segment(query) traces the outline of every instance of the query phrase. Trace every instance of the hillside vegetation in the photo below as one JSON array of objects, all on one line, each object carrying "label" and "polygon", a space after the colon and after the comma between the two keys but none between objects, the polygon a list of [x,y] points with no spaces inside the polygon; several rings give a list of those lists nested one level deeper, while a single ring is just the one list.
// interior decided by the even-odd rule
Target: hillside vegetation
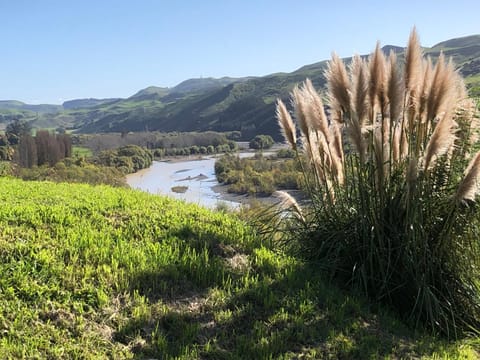
[{"label": "hillside vegetation", "polygon": [[176,201],[135,191],[99,186],[29,182],[0,178],[0,258],[0,358],[137,358],[180,359],[211,358],[219,359],[316,358],[349,358],[353,359],[387,357],[477,358],[475,341],[446,344],[410,332],[394,318],[378,308],[373,313],[362,299],[350,296],[323,282],[317,269],[273,250],[270,244],[261,242],[249,227],[233,217]]},{"label": "hillside vegetation", "polygon": [[[172,88],[149,87],[126,99],[106,99],[102,100],[88,99],[66,102],[63,107],[49,108],[43,105],[28,105],[15,102],[0,102],[0,123],[19,116],[32,121],[35,127],[44,128],[67,127],[83,133],[141,131],[149,130],[170,131],[228,131],[241,130],[245,141],[258,134],[269,134],[279,141],[281,137],[274,116],[274,100],[279,97],[285,100],[295,84],[310,78],[316,88],[323,88],[325,84],[324,72],[327,61],[323,61],[305,66],[291,73],[277,73],[261,77],[229,78],[214,79],[210,78],[189,79]],[[459,71],[465,78],[471,94],[475,96],[480,96],[480,34],[462,38],[447,40],[423,51],[435,61],[442,50],[447,57],[452,57]],[[391,50],[396,52],[400,62],[404,59],[404,47],[387,45],[383,49],[386,54]],[[344,59],[348,64],[351,59]]]}]

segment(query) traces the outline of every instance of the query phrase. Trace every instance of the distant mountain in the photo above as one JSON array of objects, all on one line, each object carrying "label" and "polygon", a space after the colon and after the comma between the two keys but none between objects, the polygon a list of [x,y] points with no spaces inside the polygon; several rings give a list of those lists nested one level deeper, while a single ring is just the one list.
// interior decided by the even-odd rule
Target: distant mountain
[{"label": "distant mountain", "polygon": [[[432,49],[441,49],[446,50],[451,49],[462,49],[474,47],[478,48],[480,45],[480,35],[470,35],[472,36],[467,36],[459,38],[450,39],[439,43],[433,46]],[[464,50],[460,50],[461,53]]]},{"label": "distant mountain", "polygon": [[209,77],[210,78],[199,78],[189,79],[182,82],[171,89],[169,93],[187,93],[207,91],[224,87],[232,83],[246,81],[253,78],[252,77],[244,78],[239,78],[223,77],[218,79]]},{"label": "distant mountain", "polygon": [[131,95],[130,99],[143,100],[158,100],[169,93],[169,89],[164,87],[161,87],[151,86],[141,90],[132,96]]},{"label": "distant mountain", "polygon": [[65,101],[62,105],[65,110],[73,109],[88,108],[89,108],[110,103],[120,100],[122,99],[120,98],[115,98],[101,99],[89,98],[87,99],[76,99],[68,101]]},{"label": "distant mountain", "polygon": [[63,110],[62,106],[58,105],[42,104],[34,105],[26,104],[22,102],[14,100],[0,100],[0,109],[7,110],[21,110],[42,113],[55,113]]},{"label": "distant mountain", "polygon": [[[280,97],[288,101],[289,93],[295,84],[302,82],[308,77],[319,90],[325,86],[324,71],[327,65],[327,60],[306,65],[290,73],[276,73],[261,77],[232,78],[226,77],[218,79],[210,78],[189,79],[172,88],[168,88],[151,86],[138,92],[127,99],[83,99],[66,102],[63,107],[43,105],[29,105],[14,101],[0,102],[0,119],[5,121],[14,116],[20,116],[32,121],[35,127],[50,127],[63,126],[82,133],[158,130],[163,131],[203,131],[207,130],[224,131],[241,130],[244,139],[248,139],[259,133],[269,134],[280,140],[281,136],[275,118],[275,100]],[[480,34],[466,37],[444,41],[430,48],[424,48],[424,52],[435,60],[441,52],[453,58],[459,72],[464,76],[470,92],[473,96],[480,96]],[[401,62],[404,57],[404,48],[387,44],[382,49],[386,54],[394,50]],[[29,106],[43,107],[45,111],[35,110],[39,113],[27,110]],[[352,59],[346,58],[347,63]]]}]

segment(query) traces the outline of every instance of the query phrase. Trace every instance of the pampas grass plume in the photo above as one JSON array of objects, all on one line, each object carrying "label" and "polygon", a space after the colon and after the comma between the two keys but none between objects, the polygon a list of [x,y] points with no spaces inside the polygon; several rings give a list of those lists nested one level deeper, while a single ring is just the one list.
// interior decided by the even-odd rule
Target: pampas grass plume
[{"label": "pampas grass plume", "polygon": [[281,99],[277,99],[276,116],[282,132],[285,138],[289,143],[292,149],[295,150],[297,149],[296,140],[296,131],[295,126],[291,117],[285,105]]},{"label": "pampas grass plume", "polygon": [[280,205],[282,209],[287,210],[291,210],[293,209],[295,213],[299,216],[300,219],[304,221],[305,220],[303,214],[302,210],[300,206],[296,200],[288,193],[284,191],[274,191],[273,196],[278,198],[280,201],[279,205]]},{"label": "pampas grass plume", "polygon": [[429,140],[425,151],[424,168],[426,170],[434,165],[435,159],[445,154],[450,148],[453,144],[456,138],[455,133],[456,124],[451,117],[445,114],[442,118],[437,124]]},{"label": "pampas grass plume", "polygon": [[336,53],[332,53],[332,60],[328,63],[328,67],[325,74],[327,81],[330,101],[334,107],[339,105],[341,112],[348,113],[350,110],[350,81],[343,61]]},{"label": "pampas grass plume", "polygon": [[469,200],[474,201],[477,193],[479,189],[480,165],[480,152],[478,152],[473,158],[470,162],[465,172],[465,176],[461,182],[458,188],[456,196],[456,201]]}]

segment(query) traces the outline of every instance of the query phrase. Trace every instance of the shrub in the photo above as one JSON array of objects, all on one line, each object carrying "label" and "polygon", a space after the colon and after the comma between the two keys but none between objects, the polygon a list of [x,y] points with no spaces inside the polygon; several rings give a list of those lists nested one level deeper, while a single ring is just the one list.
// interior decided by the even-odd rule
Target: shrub
[{"label": "shrub", "polygon": [[277,151],[276,156],[279,158],[293,158],[295,157],[295,153],[293,150],[289,149],[281,149]]},{"label": "shrub", "polygon": [[142,169],[147,168],[152,165],[153,155],[151,151],[147,149],[134,145],[128,145],[115,150],[108,150],[102,151],[94,161],[97,164],[109,167],[114,167],[126,174],[135,172]]},{"label": "shrub", "polygon": [[281,193],[283,208],[289,208],[292,214],[287,222],[283,212],[279,224],[286,224],[285,246],[305,258],[317,261],[335,278],[347,285],[359,289],[374,299],[391,305],[416,325],[422,324],[436,332],[453,337],[480,327],[478,215],[474,201],[480,178],[480,153],[469,155],[477,128],[472,121],[473,105],[467,98],[463,82],[454,70],[454,66],[441,55],[435,65],[428,59],[423,58],[415,30],[410,37],[402,74],[393,52],[386,58],[379,46],[367,61],[354,56],[348,72],[342,60],[334,55],[327,68],[329,118],[325,112],[321,96],[317,93],[308,79],[302,86],[293,88],[292,96],[295,113],[301,132],[302,152],[297,145],[295,126],[283,102],[277,102],[277,117],[282,130],[303,169],[309,203],[302,208],[287,194]]},{"label": "shrub", "polygon": [[268,149],[272,147],[274,143],[274,141],[272,137],[268,135],[257,135],[251,140],[249,144],[249,148],[254,149],[258,149],[262,150],[264,149]]}]

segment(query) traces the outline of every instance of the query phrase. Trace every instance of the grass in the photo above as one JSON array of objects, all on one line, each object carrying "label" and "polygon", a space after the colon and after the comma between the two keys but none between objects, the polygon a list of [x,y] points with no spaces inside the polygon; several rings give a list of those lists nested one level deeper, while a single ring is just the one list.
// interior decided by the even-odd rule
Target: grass
[{"label": "grass", "polygon": [[480,154],[472,150],[479,146],[475,135],[480,131],[475,116],[476,103],[467,97],[464,82],[451,63],[441,55],[433,68],[423,55],[414,29],[408,43],[404,68],[397,66],[396,54],[385,55],[378,44],[374,52],[365,60],[356,55],[347,70],[345,63],[334,54],[325,75],[328,82],[326,98],[330,109],[327,115],[322,99],[308,79],[291,93],[294,111],[301,133],[301,146],[297,146],[295,125],[283,102],[278,101],[277,114],[283,134],[294,151],[300,152],[297,157],[304,173],[307,201],[302,209],[284,193],[286,207],[292,210],[291,222],[282,214],[284,229],[274,226],[284,237],[285,246],[303,258],[316,260],[339,282],[393,308],[416,326],[426,328],[447,338],[458,338],[480,329],[480,264],[478,240],[479,214],[473,205],[480,190]]},{"label": "grass", "polygon": [[0,358],[74,358],[97,359],[108,358],[209,359],[370,358],[477,358],[480,342],[474,339],[455,343],[441,342],[420,334],[414,334],[387,312],[358,297],[346,294],[322,280],[317,268],[275,251],[269,243],[262,242],[249,227],[234,217],[180,202],[135,191],[98,186],[28,182],[0,177]]},{"label": "grass", "polygon": [[93,156],[92,150],[90,148],[79,146],[73,146],[72,149],[72,156],[75,157],[81,157],[88,158],[92,156]]}]

